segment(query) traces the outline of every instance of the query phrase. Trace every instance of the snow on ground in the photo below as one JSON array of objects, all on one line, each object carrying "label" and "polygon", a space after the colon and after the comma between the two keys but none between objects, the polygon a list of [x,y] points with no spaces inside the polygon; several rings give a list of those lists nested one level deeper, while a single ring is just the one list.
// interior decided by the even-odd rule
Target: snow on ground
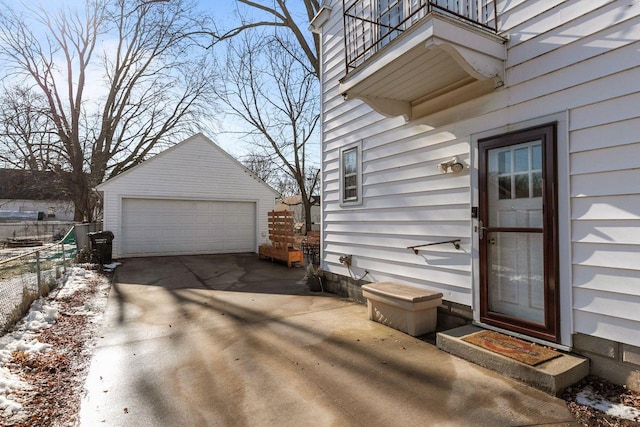
[{"label": "snow on ground", "polygon": [[[89,280],[99,280],[108,281],[103,275],[100,279],[97,273],[78,265],[68,269],[67,273],[58,280],[57,287],[46,297],[40,298],[34,302],[26,316],[8,333],[0,338],[0,416],[9,417],[14,416],[21,411],[22,405],[18,397],[20,391],[30,390],[30,386],[18,376],[12,373],[7,367],[16,351],[20,351],[26,354],[43,353],[48,351],[51,345],[40,343],[37,339],[37,333],[54,325],[59,316],[59,305],[55,299],[72,295],[76,292],[85,288]],[[76,307],[76,312],[71,314],[82,314],[91,317],[98,316],[101,312],[100,307],[89,302],[80,307]]]},{"label": "snow on ground", "polygon": [[11,397],[16,391],[29,389],[28,385],[19,377],[12,373],[5,367],[12,359],[14,352],[19,351],[30,354],[46,351],[50,346],[39,342],[33,337],[36,332],[51,326],[57,318],[58,314],[54,306],[48,303],[42,298],[34,302],[27,316],[17,324],[14,331],[0,338],[0,412],[7,417],[20,410],[22,405]]},{"label": "snow on ground", "polygon": [[593,408],[608,415],[624,419],[636,421],[640,421],[640,410],[632,407],[617,403],[613,403],[597,393],[590,387],[586,387],[576,395],[576,403],[588,406]]},{"label": "snow on ground", "polygon": [[118,262],[111,262],[113,263],[103,265],[103,270],[106,272],[112,272],[118,266],[122,264]]},{"label": "snow on ground", "polygon": [[17,376],[13,374],[5,367],[0,367],[0,415],[8,417],[18,412],[23,407],[20,403],[12,399],[10,396],[21,390],[26,390],[30,387]]}]

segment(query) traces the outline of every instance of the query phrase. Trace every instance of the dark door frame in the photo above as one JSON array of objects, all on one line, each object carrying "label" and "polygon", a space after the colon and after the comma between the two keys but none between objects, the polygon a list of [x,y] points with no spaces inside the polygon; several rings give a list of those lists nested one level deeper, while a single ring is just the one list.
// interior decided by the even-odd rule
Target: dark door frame
[{"label": "dark door frame", "polygon": [[[485,235],[489,232],[505,231],[500,228],[491,228],[489,222],[487,186],[487,157],[490,149],[514,145],[538,139],[542,141],[543,173],[543,204],[544,296],[544,324],[535,323],[503,314],[489,311],[488,254],[488,238],[479,239],[480,293],[480,321],[489,325],[552,342],[558,343],[560,338],[560,319],[558,247],[557,160],[557,123],[551,123],[510,133],[479,139],[478,144],[479,159],[478,170],[479,198],[479,219],[486,228],[478,230]],[[510,228],[509,231],[524,232],[531,231],[531,229]]]}]

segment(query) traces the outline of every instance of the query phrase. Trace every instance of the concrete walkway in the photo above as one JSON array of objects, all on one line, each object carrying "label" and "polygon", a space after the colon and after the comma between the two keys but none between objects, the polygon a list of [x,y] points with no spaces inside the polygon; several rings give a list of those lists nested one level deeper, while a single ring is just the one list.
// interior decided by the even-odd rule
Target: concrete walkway
[{"label": "concrete walkway", "polygon": [[435,346],[367,320],[366,306],[330,295],[312,294],[299,282],[305,271],[258,260],[255,254],[128,259],[118,268],[105,315],[103,332],[94,353],[81,410],[81,426],[429,426],[486,426],[574,425],[563,401],[437,350]]}]

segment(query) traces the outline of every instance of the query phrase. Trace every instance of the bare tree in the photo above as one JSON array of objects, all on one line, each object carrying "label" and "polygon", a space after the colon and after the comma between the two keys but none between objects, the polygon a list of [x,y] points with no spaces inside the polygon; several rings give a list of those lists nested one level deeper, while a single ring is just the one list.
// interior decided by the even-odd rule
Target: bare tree
[{"label": "bare tree", "polygon": [[53,128],[48,116],[44,97],[19,84],[5,89],[0,99],[0,159],[3,163],[15,169],[36,170],[44,170],[49,162],[47,156],[54,154],[43,148],[50,146]]},{"label": "bare tree", "polygon": [[256,176],[263,181],[275,188],[274,184],[276,183],[279,176],[279,171],[275,164],[271,161],[270,156],[266,156],[254,151],[242,157],[241,161],[245,167],[251,171]]},{"label": "bare tree", "polygon": [[317,138],[315,131],[319,118],[318,81],[315,75],[298,60],[299,47],[289,39],[274,36],[268,37],[260,33],[246,33],[228,43],[225,68],[227,77],[217,90],[219,97],[233,114],[247,125],[246,135],[263,159],[267,159],[279,168],[296,183],[303,200],[307,231],[311,229],[311,202],[313,193],[318,186],[319,170],[309,175],[310,163],[314,162],[308,158],[310,146]]},{"label": "bare tree", "polygon": [[209,67],[201,41],[195,39],[197,30],[202,24],[195,15],[195,6],[187,0],[87,0],[82,11],[65,9],[53,14],[41,8],[24,7],[25,13],[20,13],[12,5],[5,5],[0,18],[0,56],[3,60],[7,79],[20,79],[28,85],[31,95],[44,98],[45,113],[53,133],[39,158],[47,160],[44,168],[59,172],[68,171],[66,184],[74,199],[76,220],[92,220],[95,201],[91,189],[106,178],[117,174],[139,163],[165,143],[172,142],[194,127],[197,120],[211,111],[211,82],[215,74]]},{"label": "bare tree", "polygon": [[[318,78],[320,74],[318,54],[320,47],[319,35],[310,33],[305,27],[320,10],[320,0],[304,0],[295,2],[304,6],[305,17],[300,25],[291,7],[292,2],[287,3],[287,0],[236,0],[237,6],[242,6],[258,15],[255,19],[245,19],[243,11],[238,8],[238,14],[241,19],[241,23],[232,29],[220,30],[216,28],[204,32],[213,36],[213,44],[220,41],[233,38],[246,31],[267,27],[287,30],[293,37],[297,46],[295,50],[288,52],[300,60],[302,66],[307,68]],[[289,46],[282,46],[285,50]]]},{"label": "bare tree", "polygon": [[[250,126],[249,137],[261,152],[260,156],[276,165],[279,172],[268,182],[283,194],[301,194],[306,221],[306,229],[310,231],[311,223],[310,211],[313,196],[318,187],[320,172],[314,165],[319,163],[319,159],[308,159],[309,145],[314,139],[313,130],[319,117],[319,93],[317,82],[311,82],[312,78],[318,79],[320,74],[319,57],[319,35],[308,32],[307,25],[320,9],[320,0],[304,0],[293,3],[282,0],[236,0],[240,23],[232,28],[222,31],[215,29],[208,33],[213,36],[213,44],[223,40],[231,40],[245,37],[231,51],[232,55],[252,53],[240,67],[232,67],[231,76],[243,77],[243,81],[253,81],[249,91],[238,90],[236,96],[245,103],[230,105],[231,110]],[[265,99],[270,83],[281,89],[293,84],[300,92],[280,90],[269,93],[271,102],[281,107],[277,108]],[[251,49],[259,49],[269,46],[264,56],[260,55],[259,50],[250,53]],[[304,6],[303,17],[298,15],[298,5]],[[227,88],[223,97],[228,101],[230,92]],[[291,131],[291,137],[283,133],[283,128]],[[304,100],[300,103],[290,103],[293,99]],[[301,122],[303,117],[307,120],[307,125]],[[264,98],[251,101],[251,97]],[[256,37],[266,42],[258,43]],[[244,44],[243,49],[238,49],[239,44]],[[274,109],[268,112],[263,107]],[[241,65],[241,58],[235,65]],[[246,72],[248,67],[252,68],[251,72]],[[279,77],[278,70],[284,71]],[[267,32],[272,27],[273,32]]]},{"label": "bare tree", "polygon": [[[260,154],[257,150],[241,157],[242,164],[256,176],[271,186],[284,198],[301,194],[297,183],[278,162],[274,162],[273,155]],[[314,194],[318,189],[318,182],[314,179],[318,173],[317,167],[311,166],[307,166],[306,176],[307,178],[306,192],[310,195]]]}]

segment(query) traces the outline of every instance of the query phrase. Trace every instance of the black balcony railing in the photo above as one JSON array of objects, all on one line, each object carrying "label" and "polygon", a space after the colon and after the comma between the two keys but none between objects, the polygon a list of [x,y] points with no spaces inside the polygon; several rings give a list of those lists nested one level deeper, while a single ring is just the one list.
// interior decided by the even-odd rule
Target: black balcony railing
[{"label": "black balcony railing", "polygon": [[438,0],[434,1],[422,0],[343,0],[346,61],[347,73],[353,70],[390,42],[430,13],[436,11],[449,16],[492,31],[496,31],[497,15],[495,4],[495,0]]}]

